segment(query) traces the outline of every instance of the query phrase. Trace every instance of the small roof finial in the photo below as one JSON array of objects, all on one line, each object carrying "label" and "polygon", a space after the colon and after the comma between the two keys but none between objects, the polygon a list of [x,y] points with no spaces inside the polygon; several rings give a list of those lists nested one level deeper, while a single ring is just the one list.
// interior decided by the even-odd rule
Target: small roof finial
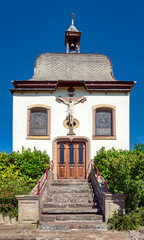
[{"label": "small roof finial", "polygon": [[73,12],[72,15],[72,25],[74,25],[75,14]]}]

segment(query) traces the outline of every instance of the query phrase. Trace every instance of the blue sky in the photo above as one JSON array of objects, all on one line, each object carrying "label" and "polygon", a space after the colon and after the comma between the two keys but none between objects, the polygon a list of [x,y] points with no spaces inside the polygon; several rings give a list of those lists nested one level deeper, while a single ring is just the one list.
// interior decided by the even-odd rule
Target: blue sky
[{"label": "blue sky", "polygon": [[4,151],[8,153],[12,151],[12,96],[9,89],[13,87],[11,83],[12,80],[26,80],[32,77],[36,58],[42,53],[49,52],[65,52],[64,40],[65,32],[71,23],[71,13],[74,12],[76,16],[75,25],[82,33],[80,49],[82,53],[99,53],[107,55],[112,60],[114,75],[117,80],[138,81],[131,94],[131,107],[130,111],[131,115],[130,134],[131,132],[130,143],[132,149],[135,143],[144,143],[144,52],[144,0],[124,0],[118,1],[112,0],[90,1],[67,1],[43,0],[39,1],[29,0],[22,1],[14,0],[6,0],[0,2],[0,81],[1,85],[0,90],[0,152]]}]

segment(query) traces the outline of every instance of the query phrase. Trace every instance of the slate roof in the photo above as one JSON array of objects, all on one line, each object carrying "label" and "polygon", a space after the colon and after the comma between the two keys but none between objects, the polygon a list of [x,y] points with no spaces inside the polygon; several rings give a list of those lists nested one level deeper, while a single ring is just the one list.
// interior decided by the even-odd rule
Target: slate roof
[{"label": "slate roof", "polygon": [[34,75],[31,80],[30,78],[29,80],[40,81],[56,81],[60,80],[69,81],[118,81],[114,78],[112,68],[112,64],[110,60],[107,56],[99,54],[78,54],[56,53],[46,53],[39,56],[36,61],[34,71]]}]

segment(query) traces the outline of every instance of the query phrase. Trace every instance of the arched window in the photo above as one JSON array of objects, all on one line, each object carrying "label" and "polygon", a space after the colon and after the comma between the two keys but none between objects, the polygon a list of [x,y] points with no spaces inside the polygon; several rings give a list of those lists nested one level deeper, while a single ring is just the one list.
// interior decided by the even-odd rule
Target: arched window
[{"label": "arched window", "polygon": [[42,105],[34,105],[36,106],[32,106],[28,107],[28,133],[27,131],[28,138],[36,138],[41,139],[45,138],[48,139],[50,135],[50,108],[46,106]]},{"label": "arched window", "polygon": [[115,119],[115,107],[113,106],[104,105],[101,105],[93,107],[93,139],[116,139],[116,133],[115,124],[116,126]]}]

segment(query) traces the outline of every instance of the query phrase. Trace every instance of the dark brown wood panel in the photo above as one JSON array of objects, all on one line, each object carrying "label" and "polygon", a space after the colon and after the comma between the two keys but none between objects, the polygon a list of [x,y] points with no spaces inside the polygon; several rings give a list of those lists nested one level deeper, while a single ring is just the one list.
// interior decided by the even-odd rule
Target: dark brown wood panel
[{"label": "dark brown wood panel", "polygon": [[75,178],[75,165],[74,164],[72,165],[69,164],[68,167],[68,178]]}]

